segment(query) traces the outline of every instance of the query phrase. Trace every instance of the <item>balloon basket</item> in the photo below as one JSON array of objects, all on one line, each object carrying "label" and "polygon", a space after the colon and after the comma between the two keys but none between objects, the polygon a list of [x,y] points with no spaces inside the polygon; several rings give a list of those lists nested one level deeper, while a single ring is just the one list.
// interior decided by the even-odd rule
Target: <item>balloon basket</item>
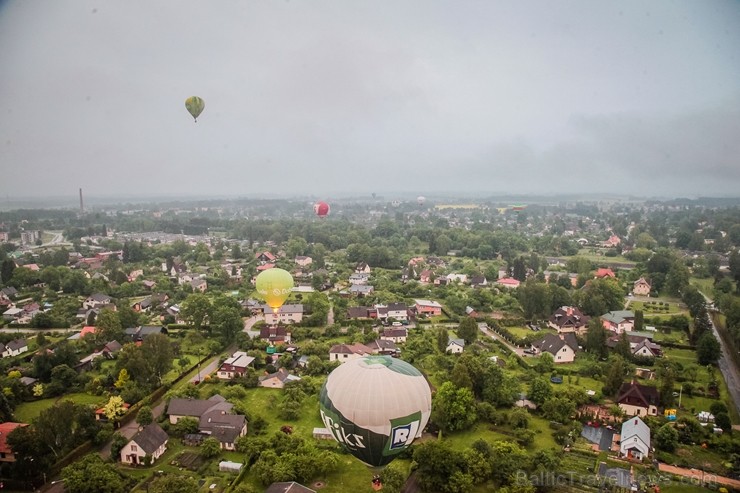
[{"label": "balloon basket", "polygon": [[378,491],[382,490],[382,483],[379,475],[374,475],[371,482],[372,488],[374,491]]}]

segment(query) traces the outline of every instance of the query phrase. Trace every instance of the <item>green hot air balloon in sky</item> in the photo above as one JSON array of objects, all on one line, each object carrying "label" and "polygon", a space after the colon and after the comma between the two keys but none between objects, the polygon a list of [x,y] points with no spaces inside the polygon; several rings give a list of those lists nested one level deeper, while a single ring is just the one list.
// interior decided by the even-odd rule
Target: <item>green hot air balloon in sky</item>
[{"label": "green hot air balloon in sky", "polygon": [[256,279],[256,287],[257,291],[265,300],[267,305],[271,307],[274,313],[277,313],[280,308],[289,296],[294,285],[293,279],[290,273],[284,269],[276,268],[271,268],[260,273]]},{"label": "green hot air balloon in sky", "polygon": [[195,122],[197,122],[197,118],[202,112],[204,108],[205,104],[202,98],[195,96],[193,96],[186,99],[185,104],[187,110],[193,117]]},{"label": "green hot air balloon in sky", "polygon": [[420,436],[430,417],[432,400],[430,387],[422,374],[407,362],[388,356],[369,356],[347,361],[331,372],[320,392],[320,412],[323,422],[334,438],[349,452],[367,465],[376,467],[387,465],[401,452],[410,446],[414,439]]}]

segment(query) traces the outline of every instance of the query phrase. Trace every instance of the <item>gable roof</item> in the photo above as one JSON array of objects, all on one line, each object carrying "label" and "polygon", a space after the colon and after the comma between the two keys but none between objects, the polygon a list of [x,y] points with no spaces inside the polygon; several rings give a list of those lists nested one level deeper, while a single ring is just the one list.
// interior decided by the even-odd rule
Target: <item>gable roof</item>
[{"label": "gable roof", "polygon": [[368,355],[372,354],[372,350],[368,347],[363,344],[358,343],[354,344],[339,344],[333,345],[330,349],[329,353],[331,354],[335,353],[340,354],[349,354]]},{"label": "gable roof", "polygon": [[265,493],[316,493],[315,491],[298,483],[294,482],[278,482],[270,485],[265,491]]},{"label": "gable roof", "polygon": [[549,317],[548,321],[553,324],[561,328],[566,327],[575,327],[577,328],[586,326],[590,320],[590,316],[584,315],[577,307],[564,306],[559,308]]},{"label": "gable roof", "polygon": [[578,352],[578,344],[574,334],[569,332],[559,336],[554,334],[546,334],[544,338],[538,341],[533,342],[532,345],[543,352],[548,352],[553,355],[555,355],[565,346],[570,347],[574,352]]},{"label": "gable roof", "polygon": [[226,359],[222,365],[222,367],[227,364],[232,366],[241,368],[245,368],[254,361],[255,358],[250,356],[246,352],[240,351],[236,351],[231,357]]},{"label": "gable roof", "polygon": [[131,441],[135,442],[142,450],[148,454],[152,454],[168,440],[168,435],[157,423],[153,423],[146,426],[132,437]]},{"label": "gable roof", "polygon": [[602,319],[615,324],[618,324],[630,319],[634,320],[635,316],[634,312],[627,310],[618,310],[616,311],[611,311],[601,316]]},{"label": "gable roof", "polygon": [[233,405],[225,401],[225,398],[217,394],[206,400],[185,398],[172,398],[169,403],[167,410],[167,415],[187,416],[200,418],[204,414],[209,411],[217,408],[229,412],[233,407]]},{"label": "gable roof", "polygon": [[650,428],[638,417],[633,417],[623,423],[621,430],[621,439],[624,443],[628,439],[636,436],[642,440],[646,445],[650,446]]},{"label": "gable roof", "polygon": [[25,339],[19,339],[8,342],[6,345],[6,348],[11,351],[15,351],[19,350],[23,348],[27,348],[27,343]]},{"label": "gable roof", "polygon": [[621,385],[617,402],[621,404],[625,404],[647,408],[651,405],[657,405],[659,396],[657,388],[643,385],[637,383],[633,380],[632,382],[626,382]]},{"label": "gable roof", "polygon": [[218,439],[220,443],[232,444],[239,437],[246,424],[246,417],[242,415],[225,414],[218,410],[214,410],[206,413],[199,419],[199,430],[205,432],[210,432],[211,436]]},{"label": "gable roof", "polygon": [[7,422],[3,423],[0,423],[0,453],[8,454],[13,452],[7,443],[7,437],[15,428],[21,427],[28,426],[28,424],[12,422]]},{"label": "gable roof", "polygon": [[284,368],[280,368],[277,372],[265,375],[259,377],[260,382],[274,378],[276,378],[284,383],[292,381],[297,381],[302,379],[295,375],[291,374]]}]

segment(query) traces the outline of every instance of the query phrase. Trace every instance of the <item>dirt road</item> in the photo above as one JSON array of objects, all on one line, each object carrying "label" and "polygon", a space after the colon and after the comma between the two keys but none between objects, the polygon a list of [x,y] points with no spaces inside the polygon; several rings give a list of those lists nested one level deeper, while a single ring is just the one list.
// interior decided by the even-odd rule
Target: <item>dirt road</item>
[{"label": "dirt road", "polygon": [[687,469],[660,463],[659,468],[660,471],[680,476],[691,480],[691,484],[710,484],[714,483],[729,486],[740,491],[740,480],[715,475],[711,473],[706,473],[700,470],[694,469]]}]

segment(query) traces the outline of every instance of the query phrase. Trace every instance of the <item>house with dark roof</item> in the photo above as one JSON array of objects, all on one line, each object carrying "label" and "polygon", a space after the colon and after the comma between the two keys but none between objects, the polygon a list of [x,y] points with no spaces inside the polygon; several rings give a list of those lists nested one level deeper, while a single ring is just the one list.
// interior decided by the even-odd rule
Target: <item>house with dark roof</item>
[{"label": "house with dark roof", "polygon": [[384,339],[380,338],[365,345],[374,353],[372,354],[377,354],[393,356],[397,356],[401,353],[396,344],[391,340]]},{"label": "house with dark roof", "polygon": [[360,262],[356,265],[355,269],[355,272],[358,273],[370,274],[371,270],[370,266],[365,262]]},{"label": "house with dark roof", "polygon": [[245,415],[239,415],[229,414],[222,410],[218,409],[214,409],[205,413],[200,417],[199,424],[199,429],[200,433],[208,435],[218,440],[221,449],[228,450],[236,450],[235,442],[237,438],[246,435],[247,431],[247,423]]},{"label": "house with dark roof", "polygon": [[112,303],[112,299],[111,296],[101,293],[96,293],[87,297],[83,304],[82,303],[83,308],[88,309],[99,308]]},{"label": "house with dark roof", "polygon": [[140,326],[138,327],[126,328],[124,332],[127,337],[132,341],[138,343],[142,342],[147,335],[158,334],[167,334],[168,330],[162,326]]},{"label": "house with dark roof", "polygon": [[536,354],[547,352],[551,354],[555,363],[568,363],[573,362],[579,349],[577,341],[573,332],[566,332],[558,335],[552,334],[546,334],[544,338],[532,343],[532,351]]},{"label": "house with dark roof", "polygon": [[385,328],[380,338],[383,339],[392,341],[397,344],[405,343],[407,339],[408,335],[408,329],[405,327],[391,327],[389,328]]},{"label": "house with dark roof", "polygon": [[0,348],[0,355],[2,358],[16,356],[28,351],[28,347],[26,339],[17,339],[12,341],[11,341],[4,345],[4,348]]},{"label": "house with dark roof", "polygon": [[[628,332],[626,336],[630,346],[630,350],[633,356],[647,358],[654,358],[662,356],[662,348],[659,344],[652,342],[650,337],[643,336],[633,332]],[[616,335],[607,339],[606,345],[610,348],[615,348],[619,343],[622,335],[616,336]]]},{"label": "house with dark roof", "polygon": [[272,343],[283,342],[290,343],[291,339],[291,334],[286,327],[282,326],[269,326],[265,325],[260,328],[260,339],[267,342],[274,342]]},{"label": "house with dark roof", "polygon": [[357,343],[355,344],[337,344],[332,346],[329,351],[329,361],[335,361],[346,362],[360,357],[373,355],[373,350],[363,344]]},{"label": "house with dark roof", "polygon": [[632,290],[633,294],[641,296],[648,296],[651,291],[651,286],[650,282],[643,277],[641,277],[633,283],[633,288]]},{"label": "house with dark roof", "polygon": [[8,446],[7,439],[8,435],[14,430],[19,427],[23,427],[28,426],[28,424],[12,422],[0,423],[0,462],[15,462],[16,458],[14,453],[9,445]]},{"label": "house with dark roof", "polygon": [[366,319],[377,318],[377,312],[374,308],[363,306],[357,306],[353,307],[347,307],[347,319]]},{"label": "house with dark roof", "polygon": [[166,451],[168,439],[167,433],[156,423],[152,423],[139,430],[123,448],[120,453],[120,458],[122,463],[131,465],[144,464],[147,457],[151,458],[152,463],[162,455]]},{"label": "house with dark roof", "polygon": [[175,424],[181,419],[185,417],[194,418],[200,420],[201,416],[207,413],[215,410],[227,413],[231,412],[234,404],[227,402],[225,398],[217,394],[206,400],[187,398],[174,398],[170,399],[167,409],[167,413],[171,424]]},{"label": "house with dark roof", "polygon": [[307,487],[295,482],[279,482],[273,483],[265,490],[265,493],[316,493],[316,491]]},{"label": "house with dark roof", "polygon": [[285,304],[279,307],[277,314],[276,315],[272,308],[267,305],[263,305],[263,314],[265,319],[265,323],[270,325],[279,324],[288,324],[299,323],[303,320],[304,308],[303,304]]},{"label": "house with dark roof", "polygon": [[620,389],[617,400],[618,406],[629,416],[657,416],[658,412],[659,394],[656,387],[642,385],[634,381],[623,383]]},{"label": "house with dark roof", "polygon": [[366,296],[372,294],[374,291],[374,287],[371,285],[351,285],[349,289],[349,294],[353,296]]},{"label": "house with dark roof", "polygon": [[259,386],[269,388],[283,388],[285,384],[294,381],[299,381],[301,378],[288,372],[288,370],[284,368],[280,368],[276,372],[259,377]]},{"label": "house with dark roof", "polygon": [[448,343],[445,349],[446,353],[456,354],[460,354],[464,351],[465,343],[464,339],[458,338],[449,338]]},{"label": "house with dark roof", "polygon": [[581,334],[586,332],[590,317],[582,313],[578,308],[570,306],[562,306],[556,310],[548,319],[548,326],[557,330],[558,333],[573,332]]}]

